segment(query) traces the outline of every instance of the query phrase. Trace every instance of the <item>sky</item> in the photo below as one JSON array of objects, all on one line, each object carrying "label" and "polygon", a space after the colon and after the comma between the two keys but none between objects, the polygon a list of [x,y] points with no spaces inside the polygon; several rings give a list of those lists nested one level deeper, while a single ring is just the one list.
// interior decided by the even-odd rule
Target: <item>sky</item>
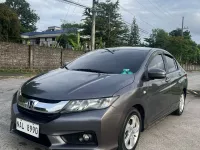
[{"label": "sky", "polygon": [[[196,42],[200,44],[200,0],[119,0],[122,7],[120,10],[122,17],[125,22],[131,23],[134,16],[136,17],[138,25],[142,29],[146,31],[146,33],[141,33],[141,37],[148,37],[151,32],[152,28],[161,28],[169,32],[174,29],[181,28],[182,17],[184,16],[185,20],[184,22],[184,26],[189,29],[192,35],[192,39],[196,41]],[[80,22],[83,18],[82,14],[83,14],[84,9],[67,3],[63,3],[62,0],[27,0],[30,4],[32,9],[41,17],[37,24],[38,31],[46,30],[50,26],[60,26],[64,19],[68,22]],[[92,0],[71,0],[92,7]],[[98,0],[101,2],[105,2],[107,0]],[[6,0],[0,0],[1,3]],[[114,2],[117,0],[111,0]]]}]

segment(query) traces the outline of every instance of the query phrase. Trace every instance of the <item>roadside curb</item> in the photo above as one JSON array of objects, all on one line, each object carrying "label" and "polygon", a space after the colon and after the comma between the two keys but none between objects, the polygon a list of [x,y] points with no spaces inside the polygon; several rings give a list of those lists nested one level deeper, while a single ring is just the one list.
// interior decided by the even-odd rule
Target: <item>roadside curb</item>
[{"label": "roadside curb", "polygon": [[200,97],[200,91],[196,90],[187,89],[189,90],[186,91],[190,94]]}]

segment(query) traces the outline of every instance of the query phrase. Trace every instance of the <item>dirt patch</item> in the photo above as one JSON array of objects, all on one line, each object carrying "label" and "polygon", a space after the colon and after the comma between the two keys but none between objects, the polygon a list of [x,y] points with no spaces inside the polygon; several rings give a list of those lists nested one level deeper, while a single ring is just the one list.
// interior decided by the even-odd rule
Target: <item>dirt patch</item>
[{"label": "dirt patch", "polygon": [[26,75],[22,76],[0,76],[0,80],[7,79],[12,79],[10,78],[18,79],[31,78],[35,76],[36,75]]}]

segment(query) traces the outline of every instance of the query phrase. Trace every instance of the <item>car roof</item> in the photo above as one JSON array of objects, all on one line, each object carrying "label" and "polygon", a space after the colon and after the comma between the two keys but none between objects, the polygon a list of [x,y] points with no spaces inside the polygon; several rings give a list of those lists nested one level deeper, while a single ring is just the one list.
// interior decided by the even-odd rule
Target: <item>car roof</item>
[{"label": "car roof", "polygon": [[172,54],[171,54],[167,51],[163,49],[157,48],[152,48],[151,50],[152,52],[161,51],[168,55],[173,56]]},{"label": "car roof", "polygon": [[144,47],[115,47],[111,48],[105,48],[105,49],[113,51],[116,50],[120,51],[118,50],[123,51],[124,50],[125,51],[129,50],[134,51],[134,50],[139,51],[144,51],[148,53],[151,52],[149,53],[153,53],[157,51],[161,51],[164,52],[164,53],[169,55],[173,57],[173,55],[172,55],[167,51],[163,49],[158,48]]}]

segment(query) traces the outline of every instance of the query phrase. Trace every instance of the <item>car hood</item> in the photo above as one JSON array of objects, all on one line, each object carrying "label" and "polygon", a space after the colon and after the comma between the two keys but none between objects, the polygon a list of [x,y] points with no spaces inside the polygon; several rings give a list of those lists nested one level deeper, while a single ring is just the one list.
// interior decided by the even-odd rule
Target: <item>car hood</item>
[{"label": "car hood", "polygon": [[45,74],[41,75],[38,76],[32,79],[31,79],[24,84],[21,89],[23,94],[34,98],[38,98],[46,100],[64,100],[85,99],[90,99],[113,96],[113,94],[117,92],[117,91],[130,84],[134,81],[134,75],[111,74],[104,74],[88,72],[74,71],[63,69],[56,69],[58,70],[51,71]]}]

